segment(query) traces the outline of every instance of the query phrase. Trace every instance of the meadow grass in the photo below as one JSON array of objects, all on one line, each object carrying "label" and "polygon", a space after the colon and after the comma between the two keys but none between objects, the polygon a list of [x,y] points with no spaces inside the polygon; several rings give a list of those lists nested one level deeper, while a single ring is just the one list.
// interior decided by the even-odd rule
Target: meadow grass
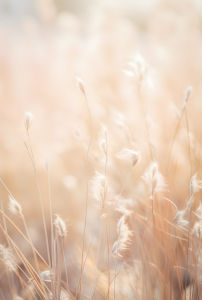
[{"label": "meadow grass", "polygon": [[0,288],[0,299],[31,299],[73,299],[77,300],[122,299],[201,299],[201,246],[202,206],[200,198],[202,185],[201,138],[201,38],[200,10],[191,2],[164,1],[155,6],[151,15],[138,20],[118,15],[112,11],[95,10],[89,19],[79,19],[69,14],[59,14],[51,24],[40,25],[33,19],[25,20],[16,38],[10,28],[2,28],[0,65],[1,96],[5,104],[10,103],[1,114],[2,120],[0,134],[1,147],[0,152],[1,161],[0,182],[1,199]]}]

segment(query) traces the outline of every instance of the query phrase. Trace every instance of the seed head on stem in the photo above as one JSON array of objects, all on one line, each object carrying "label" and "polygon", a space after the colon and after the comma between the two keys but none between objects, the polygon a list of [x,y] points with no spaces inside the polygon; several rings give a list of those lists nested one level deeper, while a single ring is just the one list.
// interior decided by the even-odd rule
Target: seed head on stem
[{"label": "seed head on stem", "polygon": [[185,93],[185,97],[182,107],[181,112],[182,114],[185,109],[189,98],[192,92],[193,88],[190,86],[188,87],[187,88]]},{"label": "seed head on stem", "polygon": [[113,254],[122,250],[126,250],[127,249],[129,244],[131,241],[130,237],[132,236],[132,232],[133,231],[129,230],[128,224],[126,222],[126,215],[123,215],[120,219],[117,225],[117,231],[119,236],[118,241],[115,242],[112,248],[112,252]]},{"label": "seed head on stem", "polygon": [[152,162],[143,175],[142,178],[145,182],[148,187],[148,191],[149,193],[150,199],[154,200],[154,194],[156,194],[156,193],[164,190],[166,186],[164,178],[158,169],[158,165],[156,162]]},{"label": "seed head on stem", "polygon": [[63,238],[67,235],[67,230],[66,225],[65,223],[59,215],[56,215],[56,218],[54,222],[55,228],[55,229],[59,235]]},{"label": "seed head on stem", "polygon": [[17,264],[14,256],[11,249],[10,248],[6,248],[2,245],[0,243],[0,256],[5,263],[7,267],[8,267],[10,271],[11,270],[15,271],[17,268]]},{"label": "seed head on stem", "polygon": [[33,119],[33,115],[31,113],[27,112],[26,111],[24,119],[24,123],[26,131],[28,131],[31,125]]},{"label": "seed head on stem", "polygon": [[17,215],[21,217],[23,217],[22,210],[22,208],[18,201],[11,196],[9,194],[9,198],[8,209],[12,214]]},{"label": "seed head on stem", "polygon": [[80,78],[77,78],[77,83],[78,87],[84,95],[85,97],[86,95],[85,90],[84,83]]},{"label": "seed head on stem", "polygon": [[131,160],[132,164],[132,168],[133,167],[141,160],[141,155],[140,151],[134,151],[129,149],[125,149],[116,154],[117,157],[121,159],[127,159]]},{"label": "seed head on stem", "polygon": [[198,180],[197,177],[197,172],[196,174],[192,176],[190,183],[190,198],[187,204],[186,210],[190,210],[192,205],[194,201],[194,194],[198,192],[199,192],[199,191],[202,187],[202,181]]},{"label": "seed head on stem", "polygon": [[187,211],[186,212],[186,208],[185,210],[178,211],[175,216],[173,220],[173,223],[176,228],[179,228],[183,230],[188,231],[189,223],[185,218],[185,215]]}]

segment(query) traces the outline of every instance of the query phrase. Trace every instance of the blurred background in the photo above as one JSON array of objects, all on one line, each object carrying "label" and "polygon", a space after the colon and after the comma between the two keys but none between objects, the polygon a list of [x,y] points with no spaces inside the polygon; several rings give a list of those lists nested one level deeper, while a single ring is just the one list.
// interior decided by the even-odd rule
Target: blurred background
[{"label": "blurred background", "polygon": [[[143,58],[146,72],[140,88],[145,104],[150,137],[154,159],[159,163],[161,172],[166,178],[170,192],[170,196],[179,208],[184,208],[183,202],[189,190],[189,183],[192,171],[201,173],[201,155],[202,133],[201,119],[202,105],[202,1],[198,0],[135,0],[87,1],[69,0],[0,0],[0,176],[13,195],[21,204],[34,243],[39,251],[46,257],[46,252],[43,242],[42,219],[38,194],[32,165],[24,143],[27,139],[23,121],[25,112],[32,112],[33,122],[29,130],[48,227],[50,223],[46,158],[50,163],[50,186],[53,204],[53,214],[58,213],[69,223],[68,243],[77,246],[66,248],[73,260],[82,245],[82,240],[86,191],[86,153],[90,137],[91,124],[85,98],[77,86],[77,76],[83,80],[94,125],[93,138],[89,156],[89,180],[93,177],[96,170],[100,170],[101,153],[98,143],[101,122],[108,126],[110,140],[110,160],[108,175],[111,184],[117,195],[121,190],[123,181],[129,170],[129,164],[118,161],[114,154],[126,148],[141,150],[143,159],[131,176],[128,184],[136,196],[132,197],[127,188],[122,192],[125,198],[145,197],[146,190],[140,177],[151,160],[149,153],[147,134],[141,106],[138,99],[138,79],[135,72],[131,74],[131,63],[138,67],[137,54]],[[185,95],[185,91],[188,86],[193,86],[193,91],[187,105],[192,166],[190,166],[189,148],[187,142],[186,120],[182,119],[181,126],[173,150],[170,174],[166,173],[168,150],[178,123]],[[87,245],[91,242],[93,225],[99,218],[99,212],[94,206],[94,200],[89,196],[89,204],[87,230]],[[31,250],[12,226],[7,225],[13,239],[19,242],[24,253],[28,255]],[[110,220],[112,242],[116,237],[116,223],[120,215],[116,212]],[[0,184],[0,198],[7,214],[8,191]],[[16,224],[21,226],[21,220],[16,216],[12,216]],[[129,205],[136,207],[136,201]]]}]

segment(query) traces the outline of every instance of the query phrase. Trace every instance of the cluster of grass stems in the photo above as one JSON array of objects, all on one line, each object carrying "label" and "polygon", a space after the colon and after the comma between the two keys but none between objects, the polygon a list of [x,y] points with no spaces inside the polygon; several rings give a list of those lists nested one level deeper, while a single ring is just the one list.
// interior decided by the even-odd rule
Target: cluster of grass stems
[{"label": "cluster of grass stems", "polygon": [[[33,168],[41,208],[47,255],[47,262],[40,254],[34,245],[20,204],[2,180],[2,184],[9,194],[8,207],[10,213],[18,216],[22,221],[25,233],[14,223],[4,210],[2,203],[0,210],[3,222],[0,226],[6,241],[6,245],[0,245],[0,259],[4,266],[1,277],[5,276],[8,283],[9,297],[13,299],[52,299],[56,300],[65,299],[115,299],[201,299],[201,235],[202,208],[201,204],[196,211],[192,211],[195,195],[202,187],[202,182],[198,179],[198,175],[193,173],[188,121],[186,105],[191,93],[191,87],[187,89],[185,98],[179,119],[169,147],[166,159],[167,165],[165,176],[169,174],[172,165],[171,160],[173,148],[180,128],[182,119],[186,119],[187,140],[191,174],[190,175],[190,194],[188,202],[184,204],[183,210],[179,210],[175,203],[168,196],[168,184],[159,170],[159,165],[154,159],[148,122],[146,116],[145,105],[141,90],[145,70],[140,60],[136,66],[139,78],[137,87],[139,100],[142,108],[141,116],[144,120],[148,151],[148,157],[142,158],[148,161],[148,166],[139,179],[145,183],[147,192],[144,198],[132,195],[138,203],[138,210],[128,209],[123,195],[132,174],[141,161],[141,151],[136,149],[124,149],[116,154],[117,158],[127,161],[130,165],[127,176],[123,181],[120,192],[116,194],[111,188],[108,176],[108,169],[110,157],[109,145],[110,139],[108,129],[105,125],[101,125],[99,144],[102,157],[101,163],[101,171],[96,173],[92,180],[89,179],[89,156],[93,133],[93,121],[83,80],[78,79],[78,86],[86,102],[91,122],[91,134],[86,153],[86,191],[85,214],[81,255],[80,270],[76,285],[72,285],[71,274],[68,270],[66,251],[68,244],[67,225],[59,215],[54,216],[52,208],[49,162],[46,162],[47,182],[49,194],[50,218],[51,222],[50,235],[48,234],[37,171],[29,133],[33,115],[26,113],[24,122],[26,133],[25,145]],[[90,243],[87,248],[86,236],[89,202],[90,197],[96,201],[100,216]],[[33,256],[31,260],[25,257],[17,244],[12,239],[7,229],[8,222],[19,233],[30,246]],[[112,212],[119,215],[117,226],[117,239],[112,241],[110,233],[110,222],[109,217]],[[98,236],[94,258],[90,258],[90,253],[96,236]],[[0,296],[2,300],[6,299],[5,292],[1,287]],[[85,269],[89,269],[91,274],[86,276]],[[102,250],[104,254],[102,261],[100,260]],[[126,130],[130,140],[130,132]],[[93,262],[90,269],[89,262]]]}]

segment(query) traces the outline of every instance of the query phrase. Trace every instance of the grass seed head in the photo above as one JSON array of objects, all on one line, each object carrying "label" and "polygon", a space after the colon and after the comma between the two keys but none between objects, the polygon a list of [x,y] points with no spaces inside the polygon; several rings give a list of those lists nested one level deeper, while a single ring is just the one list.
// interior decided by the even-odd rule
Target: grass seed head
[{"label": "grass seed head", "polygon": [[187,209],[183,209],[185,210],[178,211],[176,214],[175,218],[173,220],[173,224],[174,224],[176,228],[180,228],[186,231],[188,230],[189,223],[185,218],[186,212],[187,214]]},{"label": "grass seed head", "polygon": [[126,222],[126,215],[123,215],[120,219],[117,225],[117,230],[119,237],[117,241],[114,244],[112,248],[112,253],[116,253],[116,251],[126,250],[128,247],[131,241],[132,232],[133,231],[129,230],[128,224]]},{"label": "grass seed head", "polygon": [[63,239],[66,236],[67,232],[66,224],[65,223],[59,215],[56,215],[55,222],[54,220],[55,229],[60,236],[62,236]]},{"label": "grass seed head", "polygon": [[191,178],[190,185],[190,196],[192,197],[195,193],[199,192],[202,187],[202,181],[201,181],[197,179],[197,173]]},{"label": "grass seed head", "polygon": [[121,159],[128,159],[132,161],[132,167],[134,167],[141,159],[141,152],[139,151],[134,151],[129,149],[125,149],[116,154],[117,157]]},{"label": "grass seed head", "polygon": [[18,201],[17,200],[13,198],[13,197],[9,195],[9,198],[8,209],[12,214],[17,215],[21,217],[23,216],[22,212],[22,208]]},{"label": "grass seed head", "polygon": [[191,86],[188,86],[186,90],[186,100],[187,102],[189,98],[191,93],[192,93],[193,89]]},{"label": "grass seed head", "polygon": [[130,62],[129,61],[129,65],[133,68],[134,73],[136,76],[138,80],[138,83],[141,84],[143,80],[144,82],[146,75],[147,77],[147,66],[143,57],[138,53],[135,57],[134,61]]},{"label": "grass seed head", "polygon": [[190,86],[188,87],[187,88],[185,94],[185,99],[182,106],[181,112],[183,112],[186,107],[187,103],[191,93],[192,93],[193,88]]},{"label": "grass seed head", "polygon": [[100,148],[105,155],[105,156],[107,155],[108,145],[108,129],[106,125],[102,124],[101,125],[101,130],[99,134],[99,142]]},{"label": "grass seed head", "polygon": [[202,237],[202,222],[200,221],[201,222],[196,222],[193,227],[192,232],[194,236],[194,237],[198,238],[198,239]]},{"label": "grass seed head", "polygon": [[202,204],[201,201],[197,209],[196,208],[196,213],[202,220]]},{"label": "grass seed head", "polygon": [[31,125],[33,119],[33,115],[31,113],[27,112],[26,111],[24,119],[24,123],[26,131],[28,131]]},{"label": "grass seed head", "polygon": [[85,90],[84,83],[80,78],[77,78],[77,81],[78,87],[84,95],[85,97],[86,95]]},{"label": "grass seed head", "polygon": [[43,271],[40,275],[40,276],[43,281],[51,282],[51,272],[48,270]]},{"label": "grass seed head", "polygon": [[192,205],[194,201],[194,194],[198,192],[199,192],[199,191],[202,187],[202,181],[198,180],[197,177],[197,173],[191,178],[190,185],[190,198],[187,204],[187,209],[190,210]]},{"label": "grass seed head", "polygon": [[6,248],[2,245],[0,245],[0,256],[5,263],[7,267],[9,267],[11,271],[15,271],[17,268],[17,266],[16,261],[11,249],[10,248]]},{"label": "grass seed head", "polygon": [[156,193],[164,190],[166,186],[164,178],[158,169],[158,165],[156,162],[152,162],[143,175],[142,178],[145,182],[148,187],[148,191],[149,193],[150,199],[152,199],[154,198],[154,194]]},{"label": "grass seed head", "polygon": [[115,201],[115,199],[114,194],[109,185],[104,175],[98,172],[96,172],[96,174],[91,181],[90,186],[90,193],[93,199],[95,199],[98,203],[99,204],[95,206],[100,209],[101,217],[105,216],[104,215],[104,209],[105,209],[107,205],[113,207],[114,207]]}]

